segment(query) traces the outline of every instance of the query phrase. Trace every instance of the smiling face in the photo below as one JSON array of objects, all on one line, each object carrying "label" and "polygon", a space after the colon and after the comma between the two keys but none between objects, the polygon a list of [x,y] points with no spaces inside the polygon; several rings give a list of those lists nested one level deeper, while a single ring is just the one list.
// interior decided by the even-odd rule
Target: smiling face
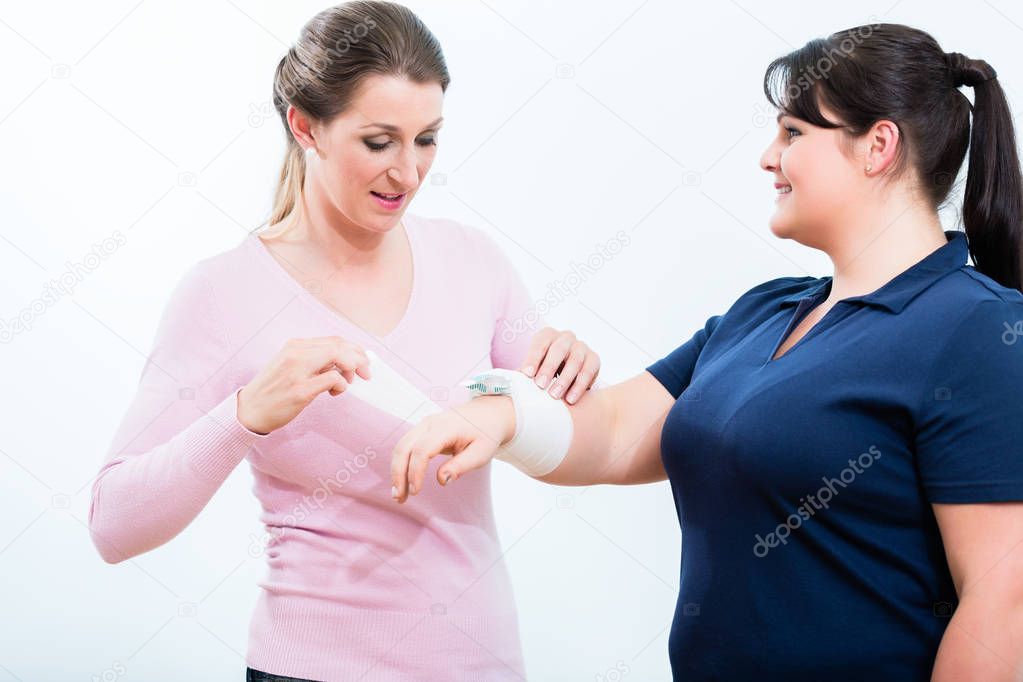
[{"label": "smiling face", "polygon": [[443,91],[439,83],[419,83],[393,76],[371,75],[363,80],[348,107],[326,125],[312,124],[312,136],[315,141],[315,151],[306,153],[307,182],[314,185],[315,196],[355,225],[371,231],[385,232],[397,225],[430,169],[435,158],[438,132],[441,127]]},{"label": "smiling face", "polygon": [[[783,113],[778,118],[776,135],[759,160],[761,168],[771,174],[778,193],[775,211],[770,220],[770,229],[779,238],[791,238],[809,246],[817,246],[828,242],[828,231],[835,226],[843,224],[843,219],[856,209],[863,189],[863,165],[843,130],[818,127]],[[822,105],[821,112],[830,122],[839,120]]]}]

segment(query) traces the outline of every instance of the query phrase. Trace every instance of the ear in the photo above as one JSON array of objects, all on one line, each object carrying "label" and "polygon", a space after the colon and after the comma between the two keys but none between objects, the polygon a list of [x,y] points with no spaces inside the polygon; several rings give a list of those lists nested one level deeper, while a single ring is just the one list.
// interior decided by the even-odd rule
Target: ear
[{"label": "ear", "polygon": [[[868,147],[863,163],[865,172],[869,175],[881,174],[894,164],[897,154],[897,150],[901,137],[899,128],[892,120],[882,119],[873,125],[866,135]],[[869,165],[870,171],[865,170]]]},{"label": "ear", "polygon": [[315,137],[316,131],[316,124],[310,117],[293,105],[289,105],[286,115],[290,130],[295,139],[303,149],[316,148],[316,143]]}]

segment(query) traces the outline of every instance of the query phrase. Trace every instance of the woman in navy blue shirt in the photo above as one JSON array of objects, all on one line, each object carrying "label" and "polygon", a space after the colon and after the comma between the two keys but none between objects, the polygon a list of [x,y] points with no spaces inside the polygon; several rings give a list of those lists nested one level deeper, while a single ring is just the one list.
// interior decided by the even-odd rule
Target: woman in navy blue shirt
[{"label": "woman in navy blue shirt", "polygon": [[[985,62],[943,51],[929,34],[900,25],[870,25],[816,40],[769,65],[764,90],[780,112],[776,136],[760,160],[779,190],[771,232],[827,253],[834,265],[833,277],[784,277],[755,286],[676,349],[628,382],[588,393],[571,411],[574,436],[565,460],[542,480],[561,485],[631,484],[670,479],[682,534],[680,591],[668,645],[673,674],[683,680],[1018,680],[1023,673],[1023,299],[1020,289],[1023,188],[1012,117],[994,70]],[[438,480],[485,465],[498,446],[485,435],[514,433],[514,412],[508,399],[486,397],[432,419],[407,433],[395,453],[399,501],[420,489],[429,455],[456,454],[438,469]],[[965,232],[944,231],[937,216],[970,147],[963,213]],[[958,88],[973,87],[972,134],[970,102]]]}]

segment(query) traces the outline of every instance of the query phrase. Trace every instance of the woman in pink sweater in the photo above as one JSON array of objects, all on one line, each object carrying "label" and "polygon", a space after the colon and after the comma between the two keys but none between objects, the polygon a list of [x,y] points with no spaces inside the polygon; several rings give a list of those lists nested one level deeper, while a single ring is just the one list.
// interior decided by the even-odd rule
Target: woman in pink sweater
[{"label": "woman in pink sweater", "polygon": [[461,479],[457,496],[424,489],[417,507],[391,504],[390,453],[410,424],[344,392],[351,381],[373,380],[368,349],[443,408],[466,402],[470,395],[460,382],[489,367],[522,369],[556,398],[574,402],[595,380],[600,360],[570,333],[544,329],[532,336],[539,322],[525,288],[496,244],[481,231],[457,223],[407,215],[406,209],[433,162],[448,74],[438,42],[413,13],[398,4],[353,2],[323,11],[308,22],[275,73],[274,102],[286,128],[288,151],[268,231],[248,236],[233,249],[198,262],[180,281],[164,313],[136,393],[94,484],[89,517],[91,536],[103,559],[114,564],[160,546],[187,527],[242,459],[249,461],[265,527],[268,570],[249,629],[248,680],[507,680],[524,678],[514,601],[493,519],[488,469]]}]

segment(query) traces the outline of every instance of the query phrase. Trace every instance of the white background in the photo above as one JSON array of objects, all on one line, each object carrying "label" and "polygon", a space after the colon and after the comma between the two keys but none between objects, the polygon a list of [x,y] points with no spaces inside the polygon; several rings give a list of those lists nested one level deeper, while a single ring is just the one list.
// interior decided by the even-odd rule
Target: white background
[{"label": "white background", "polygon": [[[39,298],[44,287],[119,229],[128,241],[53,305],[32,316],[32,328],[0,346],[0,372],[4,382],[0,465],[0,680],[241,680],[248,622],[264,566],[247,551],[260,530],[247,464],[239,467],[194,524],[170,544],[117,566],[102,563],[86,532],[90,485],[134,389],[164,304],[178,278],[197,260],[232,247],[267,217],[283,151],[283,129],[269,102],[273,69],[303,23],[327,5],[306,2],[132,1],[100,3],[4,3],[0,9],[0,58],[4,66],[0,110],[0,318],[9,321]],[[912,24],[931,32],[946,49],[989,60],[1018,108],[1022,77],[1023,9],[1005,0],[979,3],[883,2],[699,3],[658,0],[615,3],[469,1],[410,3],[441,40],[452,75],[437,163],[411,211],[460,219],[497,238],[537,297],[622,229],[632,242],[549,314],[550,323],[573,330],[601,354],[606,383],[628,378],[673,349],[749,287],[780,275],[832,274],[824,255],[774,237],[766,226],[775,200],[771,177],[757,166],[775,129],[760,87],[766,63],[812,38],[877,19]],[[667,483],[632,488],[557,489],[532,481],[501,464],[494,473],[496,512],[518,600],[528,673],[531,680],[614,679],[616,666],[628,669],[622,679],[668,679],[667,636],[678,586],[679,530]]]}]

